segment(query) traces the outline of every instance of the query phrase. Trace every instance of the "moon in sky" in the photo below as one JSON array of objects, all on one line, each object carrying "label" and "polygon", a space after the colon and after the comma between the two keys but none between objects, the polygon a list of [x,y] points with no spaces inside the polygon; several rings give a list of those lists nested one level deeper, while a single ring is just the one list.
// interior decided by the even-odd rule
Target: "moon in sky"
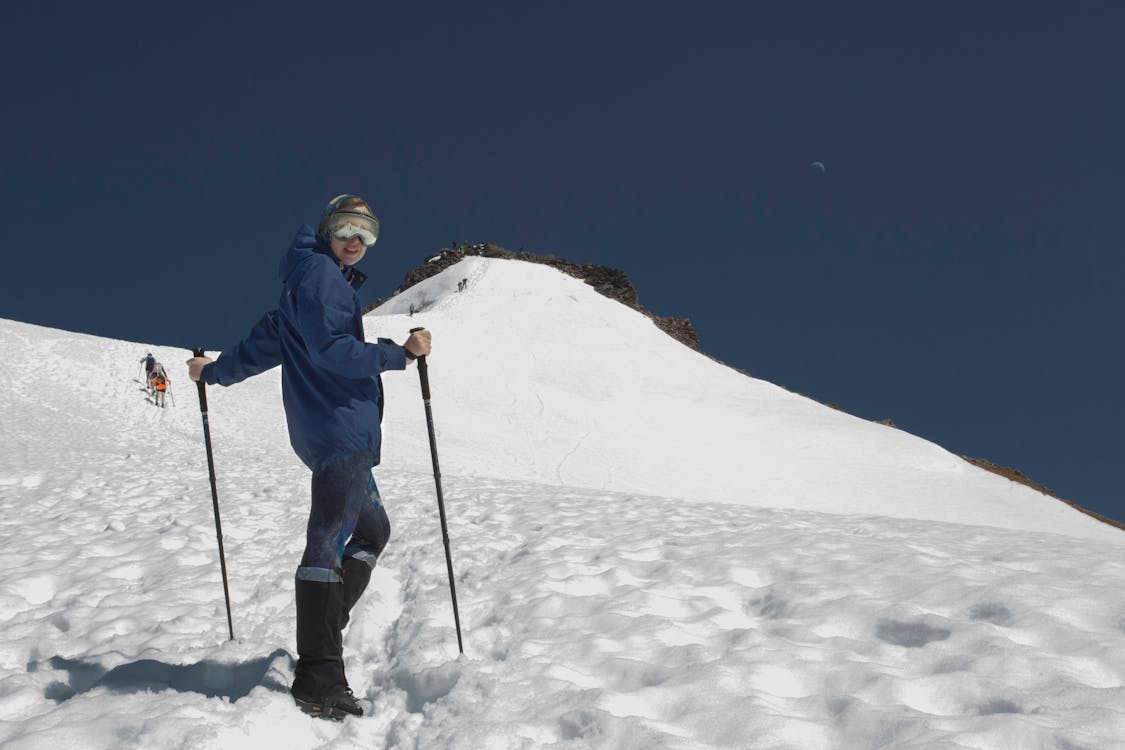
[{"label": "moon in sky", "polygon": [[826,168],[823,162],[819,161],[815,161],[810,164],[811,168],[820,174],[826,174]]}]

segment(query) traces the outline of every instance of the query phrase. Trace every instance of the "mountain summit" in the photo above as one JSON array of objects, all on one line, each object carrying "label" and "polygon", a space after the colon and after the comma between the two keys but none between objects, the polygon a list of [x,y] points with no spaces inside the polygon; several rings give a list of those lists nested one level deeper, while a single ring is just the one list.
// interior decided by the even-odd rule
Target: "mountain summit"
[{"label": "mountain summit", "polygon": [[[440,400],[447,469],[452,471],[598,489],[758,506],[909,518],[1120,539],[1120,533],[1056,500],[971,465],[933,443],[901,431],[853,417],[769,383],[739,373],[666,337],[645,315],[605,297],[584,282],[544,265],[480,257],[468,257],[390,299],[367,316],[369,331],[383,335],[395,327],[422,325],[434,330],[436,345],[431,367],[436,402]],[[420,455],[419,447],[391,439],[389,461]],[[393,391],[410,383],[388,378],[389,404],[409,400]]]}]

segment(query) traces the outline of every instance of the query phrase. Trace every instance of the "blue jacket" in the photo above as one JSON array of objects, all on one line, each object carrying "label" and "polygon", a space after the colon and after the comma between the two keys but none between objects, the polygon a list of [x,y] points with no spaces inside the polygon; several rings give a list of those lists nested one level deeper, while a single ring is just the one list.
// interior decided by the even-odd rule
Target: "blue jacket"
[{"label": "blue jacket", "polygon": [[352,267],[339,268],[337,259],[310,226],[302,225],[278,268],[283,287],[278,308],[265,314],[243,341],[221,353],[220,357],[202,369],[203,382],[228,386],[282,364],[283,398],[291,444],[301,461],[314,470],[327,458],[344,453],[370,451],[379,463],[383,401],[380,372],[406,368],[405,348],[391,340],[380,338],[377,343],[365,343],[360,302],[356,291],[366,277]]}]

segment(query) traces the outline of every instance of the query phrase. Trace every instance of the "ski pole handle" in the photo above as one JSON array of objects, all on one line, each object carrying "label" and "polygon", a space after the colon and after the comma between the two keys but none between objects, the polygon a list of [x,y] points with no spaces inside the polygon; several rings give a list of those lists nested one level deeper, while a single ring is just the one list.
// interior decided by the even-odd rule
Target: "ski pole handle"
[{"label": "ski pole handle", "polygon": [[[428,402],[430,399],[430,391],[428,377],[428,368],[425,355],[416,357],[418,365],[420,377],[423,399]],[[410,330],[411,334],[426,329],[423,327],[417,327]]]},{"label": "ski pole handle", "polygon": [[[198,389],[199,397],[201,406],[201,410],[205,416],[208,409],[206,395],[206,385],[201,378],[196,382]],[[203,347],[197,347],[192,349],[193,357],[197,358],[206,356]]]}]

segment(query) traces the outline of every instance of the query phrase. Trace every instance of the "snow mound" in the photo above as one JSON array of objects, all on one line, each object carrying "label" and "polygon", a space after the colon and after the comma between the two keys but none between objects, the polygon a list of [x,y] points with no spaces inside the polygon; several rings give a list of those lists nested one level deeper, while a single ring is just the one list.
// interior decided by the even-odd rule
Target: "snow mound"
[{"label": "snow mound", "polygon": [[[642,314],[598,294],[591,286],[549,267],[518,261],[471,257],[408,289],[367,316],[368,334],[398,336],[415,325],[431,328],[435,342],[430,371],[435,413],[443,445],[442,465],[460,473],[605,490],[768,507],[900,517],[1068,534],[1086,538],[1122,539],[1121,533],[1054,499],[973,466],[935,444],[890,427],[862,420],[725,367],[671,339]],[[417,414],[409,404],[419,398],[414,378],[387,378],[389,439],[385,459],[425,467],[428,457],[424,430],[419,440]]]}]

